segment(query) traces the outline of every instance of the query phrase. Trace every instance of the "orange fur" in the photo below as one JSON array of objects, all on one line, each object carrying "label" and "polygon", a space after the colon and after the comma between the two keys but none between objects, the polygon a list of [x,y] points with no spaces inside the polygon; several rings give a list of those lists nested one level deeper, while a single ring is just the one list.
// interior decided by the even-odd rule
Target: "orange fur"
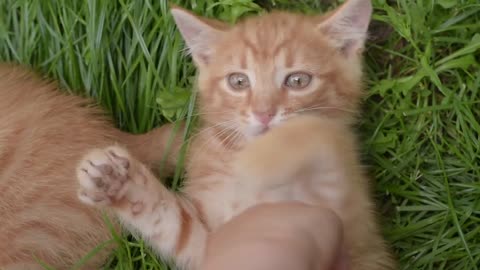
[{"label": "orange fur", "polygon": [[[26,69],[14,65],[0,64],[0,233],[0,269],[44,269],[36,262],[35,257],[56,269],[68,269],[96,246],[110,239],[110,235],[99,212],[80,203],[76,196],[75,167],[82,155],[90,148],[106,146],[115,143],[126,145],[146,164],[152,164],[161,159],[160,154],[166,141],[163,129],[147,135],[134,136],[118,131],[107,119],[98,108],[85,106],[92,102],[76,96],[69,96],[60,92],[55,84],[44,80]],[[108,248],[86,264],[85,269],[98,269],[108,253]]]},{"label": "orange fur", "polygon": [[310,116],[299,116],[287,122],[249,144],[237,155],[234,170],[242,186],[249,189],[238,192],[241,198],[242,194],[255,194],[261,201],[297,200],[312,204],[325,206],[335,211],[343,221],[345,242],[351,261],[352,269],[394,269],[395,265],[390,250],[383,239],[378,224],[374,206],[370,196],[369,181],[359,161],[356,149],[357,142],[351,130],[342,123],[325,118]]},{"label": "orange fur", "polygon": [[[362,77],[361,54],[371,12],[370,0],[349,0],[340,8],[325,16],[309,16],[280,12],[249,18],[233,26],[200,18],[176,6],[171,11],[199,70],[198,79],[199,105],[202,125],[192,139],[187,158],[187,180],[181,195],[168,192],[139,160],[120,147],[96,149],[86,156],[79,165],[80,198],[84,203],[96,206],[110,206],[128,228],[138,232],[161,256],[174,256],[179,266],[185,269],[198,269],[204,255],[204,247],[210,233],[246,208],[259,203],[294,200],[315,204],[326,205],[337,212],[345,226],[347,246],[354,270],[367,270],[394,269],[395,265],[378,229],[368,188],[368,183],[357,156],[355,137],[350,125],[357,115],[358,105],[362,96]],[[303,87],[288,83],[291,74],[301,74],[301,80],[297,76],[293,81]],[[307,84],[299,83],[306,78],[310,79]]]}]

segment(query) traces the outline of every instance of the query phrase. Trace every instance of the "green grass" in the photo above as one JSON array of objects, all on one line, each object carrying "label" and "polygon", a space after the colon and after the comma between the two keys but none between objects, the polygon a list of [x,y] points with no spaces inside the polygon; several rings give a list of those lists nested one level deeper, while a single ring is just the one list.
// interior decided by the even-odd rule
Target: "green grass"
[{"label": "green grass", "polygon": [[[392,243],[403,269],[477,269],[480,264],[480,3],[476,0],[402,0],[396,1],[374,0],[374,20],[366,54],[366,70],[369,88],[359,129],[364,143],[364,157],[376,182],[375,189],[387,239]],[[183,43],[169,14],[167,1],[99,0],[69,1],[1,0],[0,5],[0,59],[28,64],[60,81],[76,93],[92,96],[111,113],[120,128],[136,133],[144,132],[162,123],[182,118],[192,103],[191,94],[194,71],[191,61],[183,55]],[[202,14],[233,21],[244,15],[259,13],[266,8],[286,8],[312,13],[339,4],[335,2],[325,4],[318,0],[261,0],[188,0],[175,2]],[[121,245],[107,264],[109,269],[167,269],[142,243],[123,236],[114,236]]]}]

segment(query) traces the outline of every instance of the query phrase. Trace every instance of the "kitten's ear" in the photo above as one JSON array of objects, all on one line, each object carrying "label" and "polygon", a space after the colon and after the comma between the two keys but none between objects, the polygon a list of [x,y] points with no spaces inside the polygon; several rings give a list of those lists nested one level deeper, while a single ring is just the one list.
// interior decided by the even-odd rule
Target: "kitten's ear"
[{"label": "kitten's ear", "polygon": [[331,38],[335,46],[343,53],[348,56],[361,52],[363,49],[367,34],[372,12],[372,7],[371,0],[347,0],[344,4],[321,21],[319,25],[320,30]]},{"label": "kitten's ear", "polygon": [[171,12],[178,28],[184,39],[189,50],[189,51],[197,65],[203,65],[208,64],[210,58],[213,52],[212,49],[212,45],[217,41],[224,31],[228,28],[227,25],[222,23],[222,22],[199,17],[192,13],[182,8],[172,5]]}]

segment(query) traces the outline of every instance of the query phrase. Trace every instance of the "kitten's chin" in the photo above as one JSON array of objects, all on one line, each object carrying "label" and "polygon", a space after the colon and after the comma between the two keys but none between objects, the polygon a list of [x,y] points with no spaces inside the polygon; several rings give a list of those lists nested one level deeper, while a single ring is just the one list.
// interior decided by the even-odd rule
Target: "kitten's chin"
[{"label": "kitten's chin", "polygon": [[247,140],[251,140],[255,138],[264,134],[270,130],[270,127],[266,126],[253,126],[255,127],[250,127],[245,130],[244,134]]}]

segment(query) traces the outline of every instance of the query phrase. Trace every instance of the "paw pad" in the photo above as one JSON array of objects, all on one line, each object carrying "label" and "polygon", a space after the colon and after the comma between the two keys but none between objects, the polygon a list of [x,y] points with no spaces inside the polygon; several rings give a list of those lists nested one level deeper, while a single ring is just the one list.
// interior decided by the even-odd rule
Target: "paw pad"
[{"label": "paw pad", "polygon": [[127,151],[117,146],[104,149],[95,149],[85,156],[77,169],[77,176],[80,186],[78,194],[80,200],[87,204],[94,205],[108,205],[120,199],[125,195],[131,163],[130,157]]}]

